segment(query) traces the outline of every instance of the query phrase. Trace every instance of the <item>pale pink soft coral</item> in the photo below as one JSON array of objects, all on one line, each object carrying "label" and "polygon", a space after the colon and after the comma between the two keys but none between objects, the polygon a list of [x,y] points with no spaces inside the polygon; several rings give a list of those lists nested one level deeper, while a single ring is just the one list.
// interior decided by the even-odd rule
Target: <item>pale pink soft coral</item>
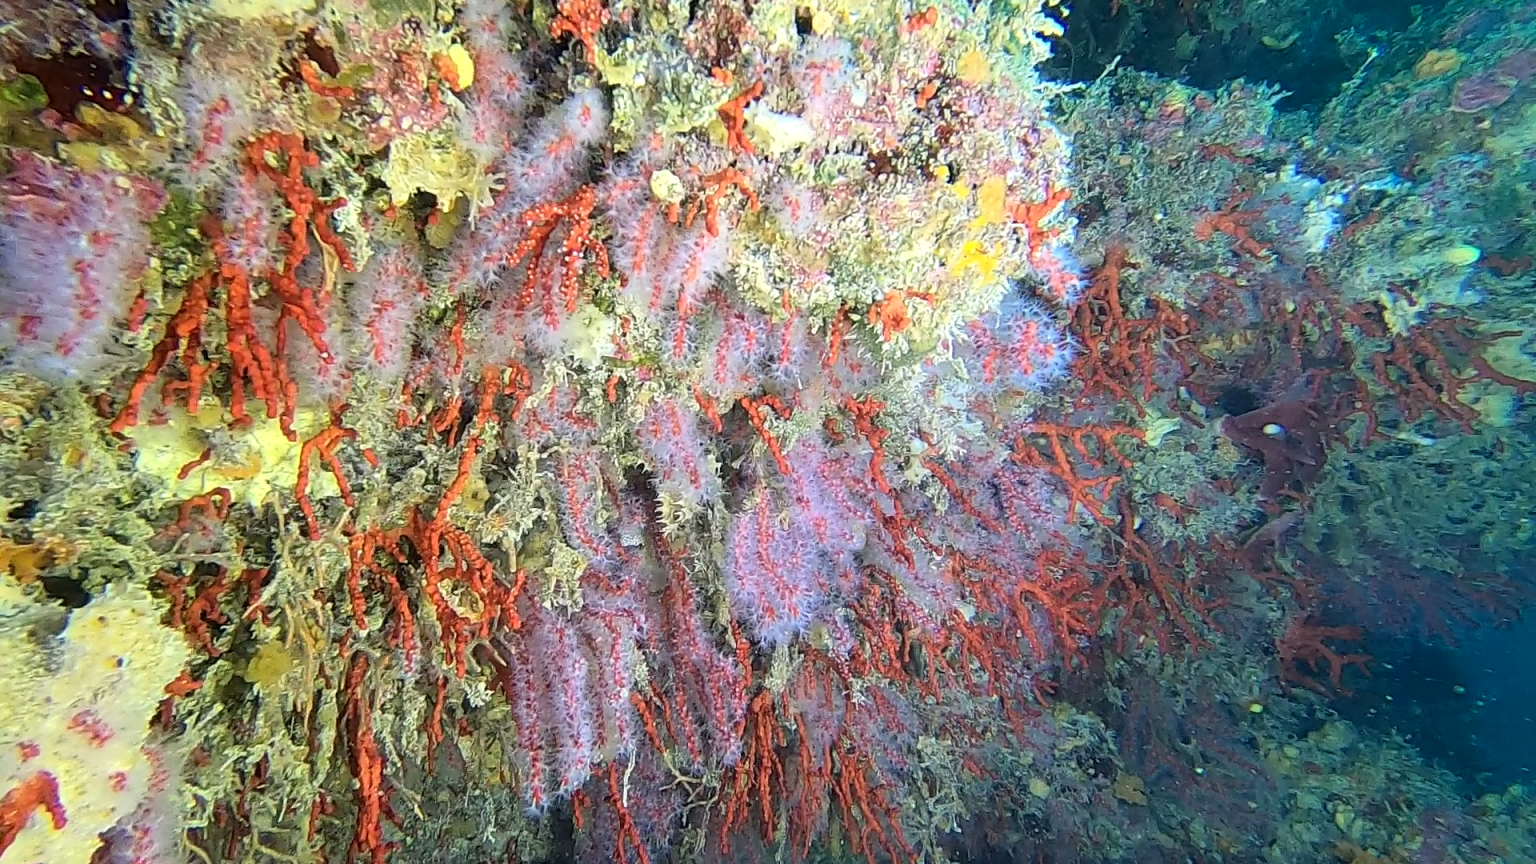
[{"label": "pale pink soft coral", "polygon": [[147,179],[106,172],[85,172],[27,151],[12,153],[13,169],[0,179],[0,364],[53,380],[76,378],[97,372],[108,357],[137,295],[136,281],[148,263],[150,242],[148,224],[164,201],[162,188]]}]

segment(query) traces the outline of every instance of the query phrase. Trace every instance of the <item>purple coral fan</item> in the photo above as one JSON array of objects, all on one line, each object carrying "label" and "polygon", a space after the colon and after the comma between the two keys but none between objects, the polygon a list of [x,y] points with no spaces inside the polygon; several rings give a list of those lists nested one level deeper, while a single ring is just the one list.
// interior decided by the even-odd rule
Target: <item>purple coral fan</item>
[{"label": "purple coral fan", "polygon": [[1458,81],[1452,99],[1451,110],[1460,113],[1475,113],[1498,107],[1508,100],[1513,94],[1517,80],[1494,70],[1473,75]]}]

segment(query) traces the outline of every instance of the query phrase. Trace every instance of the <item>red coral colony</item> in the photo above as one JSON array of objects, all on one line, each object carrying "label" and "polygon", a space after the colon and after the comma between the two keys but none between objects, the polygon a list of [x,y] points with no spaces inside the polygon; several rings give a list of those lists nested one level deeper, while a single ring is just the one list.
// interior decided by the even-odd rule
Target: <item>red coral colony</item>
[{"label": "red coral colony", "polygon": [[[1536,853],[1536,809],[1510,767],[1531,754],[1446,739],[1494,700],[1455,683],[1456,704],[1416,696],[1423,663],[1516,618],[1528,587],[1536,438],[1525,400],[1536,391],[1528,211],[1536,5],[1458,0],[1375,25],[1309,3],[1007,2],[980,4],[430,0],[131,0],[117,4],[0,2],[0,641],[0,864],[225,862],[856,861],[1516,861]],[[1304,51],[1331,85],[1281,91]]]}]

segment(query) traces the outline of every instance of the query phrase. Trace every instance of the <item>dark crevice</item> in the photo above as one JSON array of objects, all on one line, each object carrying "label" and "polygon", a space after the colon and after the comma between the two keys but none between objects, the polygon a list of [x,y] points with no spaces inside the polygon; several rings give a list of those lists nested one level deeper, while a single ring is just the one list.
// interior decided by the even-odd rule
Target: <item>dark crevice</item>
[{"label": "dark crevice", "polygon": [[1341,37],[1352,31],[1378,43],[1409,28],[1419,15],[1432,15],[1445,1],[1433,0],[1415,6],[1380,0],[1330,0],[1320,3],[1292,3],[1294,14],[1276,15],[1274,5],[1198,0],[1079,0],[1065,20],[1066,31],[1048,68],[1054,75],[1076,82],[1093,82],[1118,56],[1121,66],[1172,78],[1209,91],[1239,79],[1276,86],[1289,93],[1278,104],[1284,110],[1317,110],[1337,95],[1354,73],[1359,62],[1345,56]]}]

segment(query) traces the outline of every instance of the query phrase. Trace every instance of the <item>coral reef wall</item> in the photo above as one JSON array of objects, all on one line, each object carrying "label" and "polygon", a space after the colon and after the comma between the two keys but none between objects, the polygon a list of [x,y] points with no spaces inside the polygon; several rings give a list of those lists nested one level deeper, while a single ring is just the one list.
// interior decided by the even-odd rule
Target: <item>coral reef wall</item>
[{"label": "coral reef wall", "polygon": [[[642,858],[681,843],[722,852],[730,841],[807,849],[837,823],[844,843],[871,856],[910,850],[965,813],[956,779],[1091,630],[1090,580],[1072,570],[1075,508],[1005,444],[1071,362],[1063,314],[1082,284],[1068,247],[1068,143],[1046,115],[1053,89],[1033,73],[1055,24],[1033,5],[994,15],[949,7],[563,3],[516,8],[478,0],[465,4],[133,4],[56,29],[63,7],[22,17],[8,44],[2,353],[15,409],[7,460],[50,463],[8,492],[8,542],[49,566],[11,569],[29,602],[126,583],[155,590],[175,650],[192,652],[155,722],[186,751],[178,815],[203,854],[386,857],[449,847],[462,856],[551,854],[562,819],[588,822],[577,843]],[[17,857],[56,830],[26,799],[7,809]],[[41,804],[66,816],[89,804],[63,784]],[[433,836],[467,820],[482,826],[469,837]],[[99,524],[110,504],[131,531]],[[79,85],[91,73],[122,89]],[[921,781],[949,791],[925,800]]]},{"label": "coral reef wall", "polygon": [[[1210,45],[1157,72],[1114,68],[1079,86],[1050,79],[1087,34],[1133,20],[1150,41],[1180,22],[1229,46],[1291,20],[1292,4],[1086,3],[1076,19],[1055,2],[536,0],[236,0],[0,6],[0,334],[0,864],[215,861],[1493,861],[1529,853],[1536,823],[1523,790],[1472,785],[1361,709],[1393,679],[1378,637],[1446,645],[1473,626],[1514,619],[1529,586],[1531,393],[1530,5],[1421,9],[1392,44],[1339,47],[1337,83],[1294,115],[1272,85],[1201,74],[1225,55]],[[1355,8],[1259,46],[1278,55],[1369,15]]]}]

